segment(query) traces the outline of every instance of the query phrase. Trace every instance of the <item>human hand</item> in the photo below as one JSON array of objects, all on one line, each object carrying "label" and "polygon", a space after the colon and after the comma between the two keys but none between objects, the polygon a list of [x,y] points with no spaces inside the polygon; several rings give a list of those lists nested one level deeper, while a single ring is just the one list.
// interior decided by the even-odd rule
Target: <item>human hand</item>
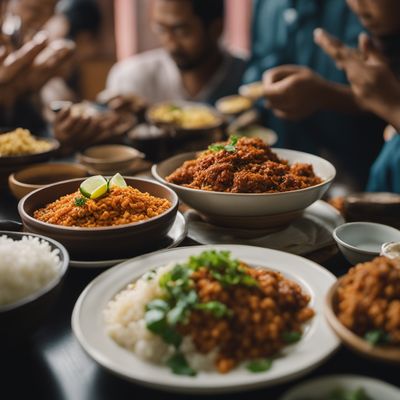
[{"label": "human hand", "polygon": [[71,40],[60,39],[52,42],[41,51],[34,60],[27,73],[26,77],[21,83],[20,92],[29,92],[34,93],[39,91],[47,81],[54,77],[59,75],[66,62],[70,59],[75,49],[75,45]]},{"label": "human hand", "polygon": [[66,104],[57,113],[53,122],[53,129],[55,138],[59,140],[62,146],[63,153],[70,153],[89,145],[110,140],[121,134],[123,129],[125,132],[132,127],[134,122],[132,118],[125,118],[119,114],[112,111],[103,112],[103,113],[87,109],[85,112],[84,108],[77,104],[74,105]]},{"label": "human hand", "polygon": [[136,114],[142,112],[147,106],[147,102],[142,97],[131,94],[118,94],[106,89],[100,93],[97,97],[97,101],[101,103],[105,104],[111,109],[117,111],[130,112]]},{"label": "human hand", "polygon": [[326,81],[320,76],[307,67],[292,65],[283,65],[267,70],[263,76],[264,93],[267,100],[267,107],[271,108],[277,117],[292,120],[297,120],[305,118],[319,110],[321,103],[321,99],[327,87]]},{"label": "human hand", "polygon": [[400,82],[391,69],[388,60],[375,47],[367,35],[361,34],[359,38],[359,45],[358,49],[352,49],[344,45],[344,44],[321,29],[317,29],[314,33],[315,42],[329,55],[334,59],[338,67],[345,71],[353,92],[356,97],[359,104],[364,108],[375,113],[396,127],[400,129]]},{"label": "human hand", "polygon": [[40,32],[30,41],[25,44],[19,49],[11,52],[4,46],[0,48],[0,104],[4,106],[12,106],[19,93],[18,87],[21,87],[22,83],[26,77],[30,67],[38,54],[47,46],[47,36],[41,32]]}]

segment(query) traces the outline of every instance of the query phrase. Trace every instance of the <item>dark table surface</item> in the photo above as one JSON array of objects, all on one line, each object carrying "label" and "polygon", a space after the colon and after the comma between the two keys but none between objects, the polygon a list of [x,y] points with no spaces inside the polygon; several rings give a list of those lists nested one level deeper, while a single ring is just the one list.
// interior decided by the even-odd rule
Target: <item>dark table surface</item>
[{"label": "dark table surface", "polygon": [[[100,269],[84,269],[70,268],[60,298],[53,311],[40,331],[28,341],[14,348],[2,348],[0,343],[0,399],[74,400],[137,399],[187,399],[192,396],[172,394],[151,390],[125,381],[103,369],[88,357],[72,334],[70,321],[72,310],[76,300],[88,283],[104,270]],[[213,395],[212,398],[231,399],[242,399],[250,395],[252,399],[276,399],[284,392],[300,381],[319,376],[330,374],[357,374],[374,377],[396,385],[400,387],[399,371],[396,367],[364,359],[342,346],[327,362],[303,378],[282,385],[250,392],[219,396]],[[18,219],[17,203],[4,188],[0,193],[0,220],[9,219]],[[349,266],[339,253],[322,264],[337,276],[344,274]],[[187,240],[183,245],[191,244]]]}]

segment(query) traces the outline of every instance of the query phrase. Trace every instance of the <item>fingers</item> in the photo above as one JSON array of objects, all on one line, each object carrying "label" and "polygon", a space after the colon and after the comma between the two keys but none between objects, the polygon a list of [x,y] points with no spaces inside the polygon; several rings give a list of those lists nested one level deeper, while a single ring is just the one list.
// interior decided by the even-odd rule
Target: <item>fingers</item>
[{"label": "fingers", "polygon": [[288,102],[288,97],[291,94],[293,86],[297,80],[296,75],[292,75],[277,82],[269,84],[264,84],[264,94],[268,101],[268,105],[273,108],[278,107],[276,108],[281,108],[286,106]]},{"label": "fingers", "polygon": [[298,71],[302,69],[302,67],[295,65],[282,65],[268,70],[263,73],[263,80],[264,86],[267,85],[280,81],[294,74],[300,72]]},{"label": "fingers", "polygon": [[363,32],[359,35],[358,40],[358,47],[361,54],[364,60],[366,60],[368,59],[368,55],[370,51],[370,49],[372,45],[371,41],[369,37],[366,33]]},{"label": "fingers", "polygon": [[320,28],[314,29],[314,42],[319,46],[335,61],[338,68],[341,69],[343,68],[350,55],[350,49],[346,47],[343,43],[336,38],[330,35]]},{"label": "fingers", "polygon": [[7,82],[16,77],[20,73],[31,65],[40,52],[46,47],[47,39],[47,35],[37,34],[33,40],[27,43],[18,50],[6,55],[5,50],[2,51],[1,59],[4,57],[2,65],[0,68],[0,82],[3,83]]},{"label": "fingers", "polygon": [[377,49],[370,37],[365,33],[360,33],[358,42],[359,46],[359,51],[362,56],[363,60],[368,62],[371,65],[388,64],[388,60],[386,58],[379,49]]}]

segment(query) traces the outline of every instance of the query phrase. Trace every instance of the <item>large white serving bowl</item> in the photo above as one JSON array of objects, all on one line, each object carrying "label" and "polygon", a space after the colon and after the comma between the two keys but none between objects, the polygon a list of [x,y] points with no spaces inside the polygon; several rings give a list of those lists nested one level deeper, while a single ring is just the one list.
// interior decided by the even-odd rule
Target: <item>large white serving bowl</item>
[{"label": "large white serving bowl", "polygon": [[315,174],[322,179],[322,183],[308,188],[285,192],[269,193],[233,193],[210,191],[189,188],[168,182],[164,179],[173,172],[186,161],[196,158],[196,152],[180,154],[153,166],[152,173],[155,178],[175,191],[182,202],[204,215],[212,221],[220,225],[236,227],[247,227],[262,228],[278,226],[283,226],[299,216],[304,209],[322,197],[329,187],[336,174],[334,166],[329,162],[317,156],[302,152],[284,149],[273,149],[280,159],[287,160],[290,165],[296,163],[307,163],[313,166]]}]

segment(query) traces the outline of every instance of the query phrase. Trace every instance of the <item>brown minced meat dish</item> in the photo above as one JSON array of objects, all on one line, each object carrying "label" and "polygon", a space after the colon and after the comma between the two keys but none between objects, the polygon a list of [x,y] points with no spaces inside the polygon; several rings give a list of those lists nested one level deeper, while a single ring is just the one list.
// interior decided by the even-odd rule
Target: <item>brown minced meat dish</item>
[{"label": "brown minced meat dish", "polygon": [[199,352],[207,353],[218,347],[216,367],[220,373],[226,373],[243,361],[251,359],[258,359],[275,355],[288,344],[285,340],[285,333],[292,332],[303,333],[303,324],[314,316],[314,310],[308,306],[311,297],[304,293],[298,284],[285,278],[282,274],[270,270],[249,268],[245,263],[241,263],[241,268],[257,282],[257,286],[251,287],[237,285],[229,286],[224,286],[212,277],[210,272],[205,266],[192,273],[191,278],[194,282],[196,291],[202,303],[213,301],[218,301],[226,305],[232,312],[232,318],[218,318],[201,311],[192,311],[188,323],[180,326],[181,333],[190,336]]},{"label": "brown minced meat dish", "polygon": [[[315,175],[312,165],[303,163],[289,165],[287,161],[279,159],[277,155],[260,138],[250,138],[240,137],[235,147],[235,151],[221,150],[217,151],[209,150],[202,152],[196,159],[187,161],[170,175],[165,178],[168,182],[195,189],[223,192],[242,193],[267,193],[291,191],[316,185],[322,182],[321,178]],[[220,144],[227,145],[228,141]]]},{"label": "brown minced meat dish", "polygon": [[336,313],[340,321],[348,328],[360,336],[364,336],[367,332],[377,330],[387,333],[389,343],[396,345],[400,345],[400,269],[399,262],[385,257],[378,257],[370,262],[359,264],[349,270],[348,274],[343,277],[337,291]]}]

